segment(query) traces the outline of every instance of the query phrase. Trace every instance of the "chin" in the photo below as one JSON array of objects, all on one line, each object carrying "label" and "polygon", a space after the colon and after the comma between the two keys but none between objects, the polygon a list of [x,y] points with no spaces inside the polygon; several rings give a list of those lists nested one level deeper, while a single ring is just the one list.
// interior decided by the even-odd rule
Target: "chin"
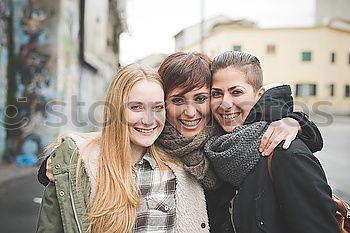
[{"label": "chin", "polygon": [[180,132],[181,135],[188,138],[193,137],[200,133],[202,131],[200,130],[196,130],[198,131],[188,132]]},{"label": "chin", "polygon": [[144,141],[136,142],[136,144],[142,147],[149,147],[154,144],[155,140],[151,140],[153,141]]},{"label": "chin", "polygon": [[238,126],[240,125],[231,125],[229,126],[221,126],[226,133],[230,133]]}]

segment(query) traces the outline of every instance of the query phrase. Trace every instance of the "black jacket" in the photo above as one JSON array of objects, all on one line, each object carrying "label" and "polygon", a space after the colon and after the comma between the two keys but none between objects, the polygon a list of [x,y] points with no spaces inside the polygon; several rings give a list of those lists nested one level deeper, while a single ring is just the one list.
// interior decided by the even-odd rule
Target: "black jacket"
[{"label": "black jacket", "polygon": [[[297,139],[292,142],[289,149],[285,151],[280,144],[274,151],[272,159],[272,168],[273,182],[269,177],[266,157],[261,157],[257,165],[248,175],[240,186],[235,189],[237,193],[234,197],[233,202],[233,227],[237,233],[338,233],[340,232],[335,216],[336,205],[331,198],[331,190],[327,183],[325,175],[321,165],[317,159],[309,149],[316,149],[310,142]],[[246,120],[245,125],[258,121],[272,121],[278,119],[291,113],[293,106],[289,86],[281,86],[267,91],[255,105]],[[317,128],[314,128],[313,134],[319,135]],[[308,144],[309,148],[305,145]]]},{"label": "black jacket", "polygon": [[259,233],[263,232],[274,233],[340,233],[335,216],[336,206],[331,197],[331,190],[327,183],[325,175],[321,165],[317,159],[300,139],[296,139],[291,145],[289,149],[285,150],[279,147],[275,150],[272,159],[272,170],[273,182],[269,177],[267,165],[267,158],[261,158],[257,166],[246,178],[241,186],[237,189],[237,193],[233,202],[233,223],[237,233]]}]

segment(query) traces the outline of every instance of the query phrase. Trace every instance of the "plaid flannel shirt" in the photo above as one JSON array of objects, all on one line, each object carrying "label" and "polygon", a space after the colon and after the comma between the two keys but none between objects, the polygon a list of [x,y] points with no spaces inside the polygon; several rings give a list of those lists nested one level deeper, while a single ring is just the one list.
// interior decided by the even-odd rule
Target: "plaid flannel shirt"
[{"label": "plaid flannel shirt", "polygon": [[176,179],[174,173],[170,170],[163,171],[162,178],[160,181],[160,169],[152,156],[147,152],[139,162],[134,165],[133,170],[134,179],[140,191],[140,196],[142,205],[137,208],[137,216],[134,229],[135,233],[145,232],[160,233],[167,233],[174,232],[175,228],[176,208],[175,198],[176,184]]}]

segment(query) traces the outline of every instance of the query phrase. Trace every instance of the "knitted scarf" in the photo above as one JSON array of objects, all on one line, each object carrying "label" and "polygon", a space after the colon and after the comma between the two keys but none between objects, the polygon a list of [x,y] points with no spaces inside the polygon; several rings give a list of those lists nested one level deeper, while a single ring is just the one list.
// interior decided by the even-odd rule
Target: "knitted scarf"
[{"label": "knitted scarf", "polygon": [[251,124],[239,126],[236,127],[233,132],[219,136],[212,137],[206,144],[204,148],[205,154],[211,162],[217,174],[222,180],[230,183],[235,186],[239,186],[250,171],[254,169],[260,159],[259,146],[262,137],[268,126],[267,122],[262,121]]},{"label": "knitted scarf", "polygon": [[184,169],[194,176],[197,179],[201,182],[205,189],[209,190],[214,189],[219,185],[219,181],[216,176],[208,160],[204,155],[203,147],[206,142],[214,135],[220,132],[220,127],[215,123],[210,122],[199,134],[191,138],[187,138],[181,135],[171,124],[167,122],[164,129],[162,133],[157,140],[156,143],[167,155],[174,157],[179,158],[184,165]]}]

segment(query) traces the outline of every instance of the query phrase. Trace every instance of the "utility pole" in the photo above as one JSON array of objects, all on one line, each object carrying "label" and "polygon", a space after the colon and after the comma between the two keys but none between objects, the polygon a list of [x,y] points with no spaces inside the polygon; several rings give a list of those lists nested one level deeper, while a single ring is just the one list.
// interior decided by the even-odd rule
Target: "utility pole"
[{"label": "utility pole", "polygon": [[204,8],[205,0],[200,0],[200,15],[201,19],[200,26],[200,52],[204,53],[204,44],[203,46],[204,40],[204,19],[205,21],[204,16]]}]

